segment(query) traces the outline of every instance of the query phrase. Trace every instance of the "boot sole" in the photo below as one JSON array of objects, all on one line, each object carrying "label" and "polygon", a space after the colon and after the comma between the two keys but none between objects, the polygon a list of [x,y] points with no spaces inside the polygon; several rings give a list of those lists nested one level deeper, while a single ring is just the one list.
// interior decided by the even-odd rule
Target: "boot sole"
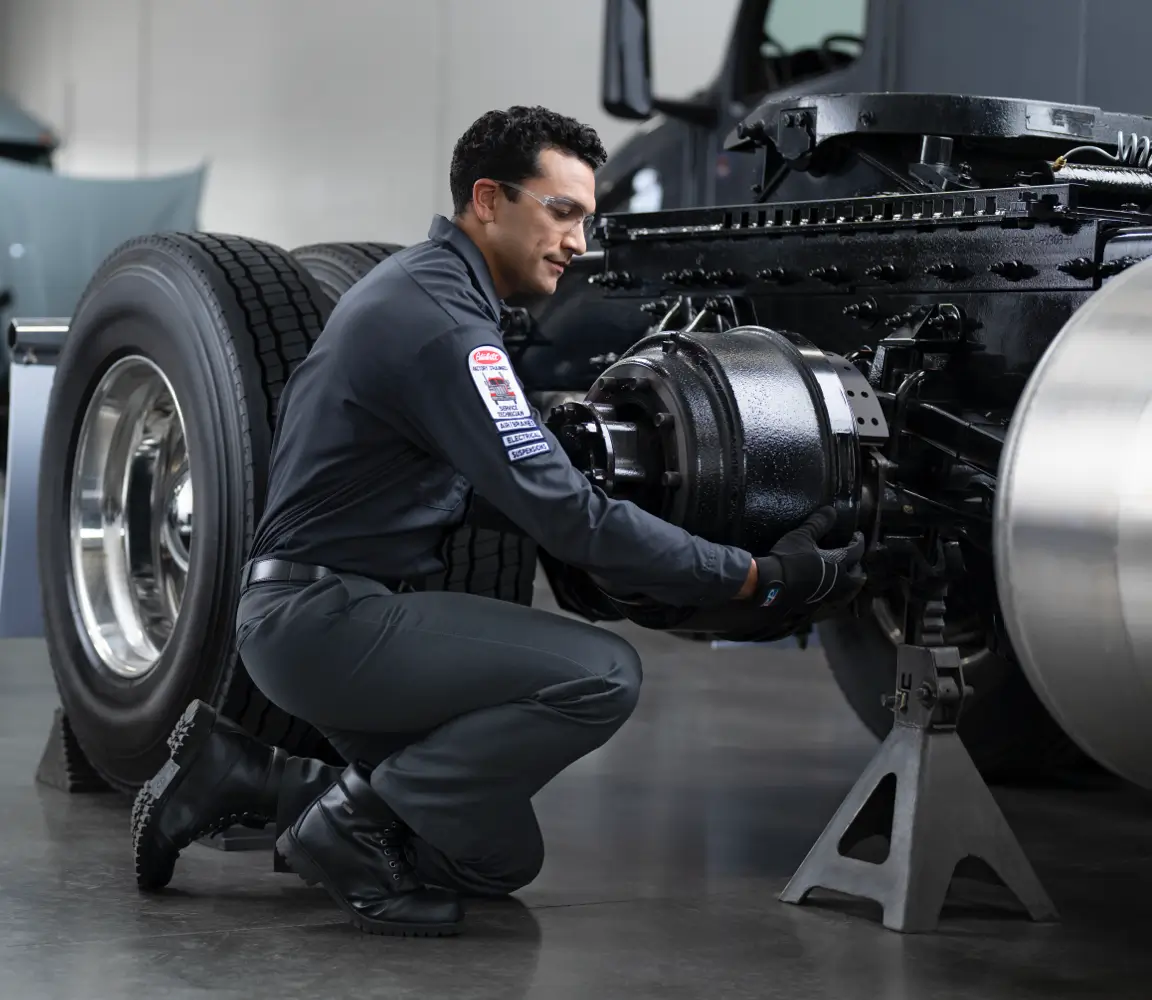
[{"label": "boot sole", "polygon": [[462,927],[461,923],[431,924],[415,924],[374,920],[364,917],[336,890],[331,886],[325,873],[288,829],[278,838],[276,848],[297,875],[310,887],[318,885],[322,886],[358,929],[368,934],[409,937],[439,937],[454,936],[461,933]]},{"label": "boot sole", "polygon": [[217,714],[209,705],[197,700],[189,705],[167,739],[171,756],[160,771],[141,788],[134,802],[131,822],[136,881],[139,888],[148,890],[165,887],[171,879],[179,852],[187,844],[173,844],[170,851],[161,846],[165,842],[151,835],[151,824],[157,812],[178,788],[189,765],[193,762],[211,734]]}]

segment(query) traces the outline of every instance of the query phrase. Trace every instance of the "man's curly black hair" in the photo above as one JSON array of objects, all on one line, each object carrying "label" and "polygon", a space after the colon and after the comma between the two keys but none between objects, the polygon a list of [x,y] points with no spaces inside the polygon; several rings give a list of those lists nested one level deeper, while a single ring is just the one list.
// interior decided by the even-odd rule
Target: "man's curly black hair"
[{"label": "man's curly black hair", "polygon": [[[577,156],[595,170],[606,161],[607,155],[596,131],[591,127],[542,107],[513,106],[504,111],[492,110],[483,115],[468,128],[455,145],[450,168],[450,184],[455,214],[460,217],[471,202],[473,185],[482,177],[516,184],[539,175],[539,153],[546,148],[555,148]],[[507,193],[514,199],[517,193],[513,190]]]}]

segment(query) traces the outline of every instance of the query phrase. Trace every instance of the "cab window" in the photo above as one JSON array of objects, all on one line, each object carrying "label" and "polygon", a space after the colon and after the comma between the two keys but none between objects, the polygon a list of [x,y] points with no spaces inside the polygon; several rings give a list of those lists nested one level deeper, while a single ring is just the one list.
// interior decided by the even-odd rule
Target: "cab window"
[{"label": "cab window", "polygon": [[783,0],[767,0],[759,22],[760,30],[753,50],[746,53],[743,96],[750,99],[790,87],[805,80],[824,75],[850,65],[862,55],[865,42],[868,0]]}]

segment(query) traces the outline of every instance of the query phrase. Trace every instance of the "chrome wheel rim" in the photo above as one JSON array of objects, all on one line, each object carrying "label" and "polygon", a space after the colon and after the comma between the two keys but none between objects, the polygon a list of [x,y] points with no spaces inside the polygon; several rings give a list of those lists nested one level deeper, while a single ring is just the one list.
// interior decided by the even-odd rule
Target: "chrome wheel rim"
[{"label": "chrome wheel rim", "polygon": [[82,629],[101,663],[112,673],[123,678],[139,678],[153,671],[175,628],[188,576],[192,545],[193,494],[185,427],[174,390],[162,370],[146,357],[128,356],[111,365],[96,388],[85,412],[78,442],[70,493],[70,522],[73,577]]}]

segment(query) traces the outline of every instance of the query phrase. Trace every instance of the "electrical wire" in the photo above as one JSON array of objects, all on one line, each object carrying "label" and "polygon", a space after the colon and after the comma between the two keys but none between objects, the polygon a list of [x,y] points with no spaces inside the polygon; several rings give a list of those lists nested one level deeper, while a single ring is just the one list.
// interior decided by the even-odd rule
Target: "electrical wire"
[{"label": "electrical wire", "polygon": [[1087,145],[1075,147],[1055,159],[1052,165],[1055,172],[1067,164],[1073,155],[1082,152],[1095,152],[1115,164],[1140,169],[1152,170],[1152,137],[1138,135],[1134,133],[1130,136],[1120,130],[1117,141],[1117,154],[1112,154],[1097,146]]}]

